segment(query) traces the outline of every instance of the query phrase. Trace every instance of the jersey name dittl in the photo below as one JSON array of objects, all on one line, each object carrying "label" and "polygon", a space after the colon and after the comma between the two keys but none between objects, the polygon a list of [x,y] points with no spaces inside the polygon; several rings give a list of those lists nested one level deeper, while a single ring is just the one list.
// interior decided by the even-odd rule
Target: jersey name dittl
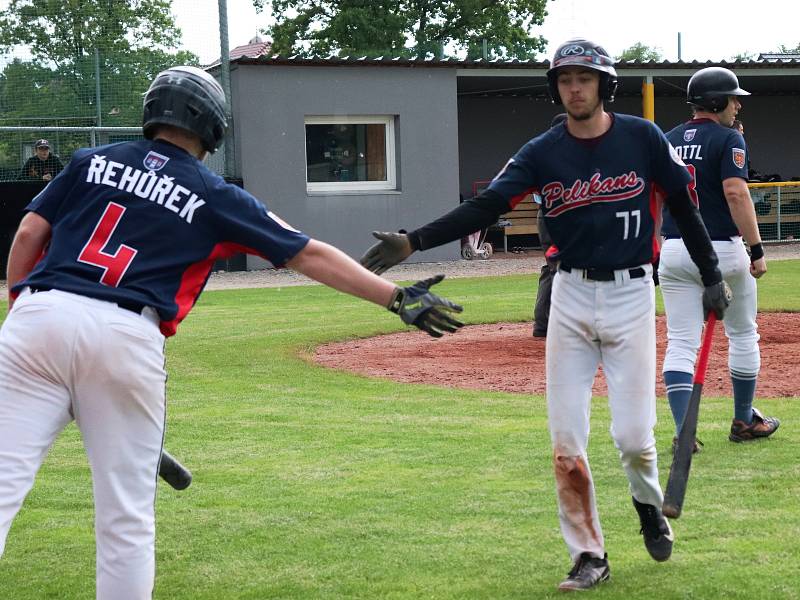
[{"label": "jersey name dittl", "polygon": [[691,145],[679,145],[674,147],[679,156],[684,160],[703,160],[702,151],[702,144],[693,144]]}]

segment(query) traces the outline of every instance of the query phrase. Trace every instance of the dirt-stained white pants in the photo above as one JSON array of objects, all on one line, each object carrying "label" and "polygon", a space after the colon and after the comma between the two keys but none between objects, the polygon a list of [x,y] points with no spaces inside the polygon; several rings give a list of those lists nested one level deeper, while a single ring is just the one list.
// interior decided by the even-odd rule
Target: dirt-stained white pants
[{"label": "dirt-stained white pants", "polygon": [[[640,502],[661,507],[664,497],[658,481],[657,458],[653,430],[656,421],[655,383],[656,371],[655,316],[655,296],[651,265],[644,265],[645,277],[631,278],[628,270],[615,271],[615,281],[595,281],[584,279],[583,270],[559,271],[554,278],[546,348],[547,398],[549,424],[554,454],[555,474],[561,531],[573,561],[584,551],[600,557],[604,555],[604,541],[595,500],[595,491],[586,450],[590,427],[591,388],[598,365],[602,365],[608,388],[612,436],[630,485],[630,492]],[[635,522],[636,512],[631,507],[631,517]]]},{"label": "dirt-stained white pants", "polygon": [[32,485],[36,474],[55,438],[74,419],[80,431],[92,471],[95,506],[97,600],[144,600],[152,598],[155,569],[155,496],[165,417],[165,396],[164,341],[151,308],[139,315],[113,304],[59,291],[25,293],[19,297],[0,330],[0,556],[12,523]]}]

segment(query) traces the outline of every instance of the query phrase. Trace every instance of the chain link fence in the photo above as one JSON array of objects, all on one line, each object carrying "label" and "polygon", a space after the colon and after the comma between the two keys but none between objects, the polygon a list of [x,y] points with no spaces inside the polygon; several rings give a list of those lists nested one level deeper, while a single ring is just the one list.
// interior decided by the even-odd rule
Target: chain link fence
[{"label": "chain link fence", "polygon": [[762,240],[766,242],[783,242],[800,240],[800,182],[771,182],[748,184],[754,204]]},{"label": "chain link fence", "polygon": [[[219,3],[212,0],[84,0],[0,0],[0,182],[31,178],[30,159],[38,154],[41,161],[54,154],[60,164],[66,164],[75,150],[83,147],[141,138],[142,95],[157,72],[177,64],[192,64],[200,66],[218,58],[200,57],[183,46],[183,34],[173,13],[173,5],[181,5],[182,27],[192,34],[197,27],[206,31],[210,47],[219,48]],[[222,175],[236,175],[226,172],[224,153],[223,148],[209,159],[208,166]],[[49,143],[49,154],[37,153],[36,142],[43,139]]]}]

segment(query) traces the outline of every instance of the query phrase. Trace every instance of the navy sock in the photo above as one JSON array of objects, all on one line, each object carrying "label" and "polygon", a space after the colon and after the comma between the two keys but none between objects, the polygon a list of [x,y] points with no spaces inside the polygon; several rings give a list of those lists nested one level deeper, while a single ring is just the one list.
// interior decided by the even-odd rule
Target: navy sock
[{"label": "navy sock", "polygon": [[680,432],[681,426],[685,417],[691,395],[693,384],[693,374],[684,372],[674,371],[665,371],[663,375],[664,382],[670,407],[676,427],[676,434]]},{"label": "navy sock", "polygon": [[748,424],[752,423],[752,406],[755,390],[757,378],[757,373],[746,373],[730,370],[733,391],[734,407],[734,418]]}]

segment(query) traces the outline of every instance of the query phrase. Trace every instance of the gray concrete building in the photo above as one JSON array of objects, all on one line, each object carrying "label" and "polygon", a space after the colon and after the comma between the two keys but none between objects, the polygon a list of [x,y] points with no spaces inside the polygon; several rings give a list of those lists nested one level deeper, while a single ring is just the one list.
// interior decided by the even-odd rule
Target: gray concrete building
[{"label": "gray concrete building", "polygon": [[[410,229],[425,223],[471,196],[476,183],[491,178],[520,146],[548,126],[551,117],[561,110],[548,99],[545,74],[548,62],[396,59],[244,57],[231,61],[231,85],[236,164],[246,190],[265,200],[272,211],[315,237],[336,245],[356,258],[373,242],[370,231]],[[794,141],[800,134],[800,60],[717,63],[734,70],[753,96],[743,100],[742,118],[754,168],[766,173],[778,173],[786,180],[800,176],[800,151]],[[656,123],[665,131],[690,117],[684,90],[691,74],[712,63],[629,63],[619,64],[620,92],[610,110],[641,116],[651,110]],[[412,256],[417,261],[449,260],[459,256],[459,245],[455,243]],[[248,257],[248,268],[264,267],[263,261]]]}]

